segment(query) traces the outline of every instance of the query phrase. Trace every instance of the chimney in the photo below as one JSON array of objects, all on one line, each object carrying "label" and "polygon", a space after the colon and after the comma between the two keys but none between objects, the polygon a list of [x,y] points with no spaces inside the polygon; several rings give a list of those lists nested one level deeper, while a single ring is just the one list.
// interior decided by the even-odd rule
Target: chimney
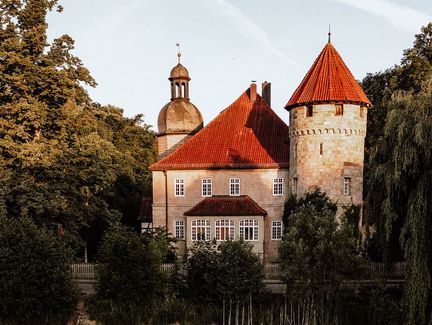
[{"label": "chimney", "polygon": [[271,83],[269,83],[266,81],[265,80],[262,84],[262,97],[265,102],[266,102],[269,107],[271,107]]},{"label": "chimney", "polygon": [[255,81],[252,81],[250,86],[250,90],[249,95],[251,101],[254,102],[256,99],[257,91],[257,87]]}]

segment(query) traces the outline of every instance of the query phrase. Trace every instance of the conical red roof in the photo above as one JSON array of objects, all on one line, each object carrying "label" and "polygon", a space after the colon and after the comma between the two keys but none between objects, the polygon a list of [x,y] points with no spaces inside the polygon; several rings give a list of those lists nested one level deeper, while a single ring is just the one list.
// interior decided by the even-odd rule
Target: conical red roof
[{"label": "conical red roof", "polygon": [[288,110],[294,107],[314,103],[337,102],[362,104],[371,107],[371,103],[358,83],[355,79],[339,54],[329,41],[319,55],[301,83],[298,87],[285,107]]},{"label": "conical red roof", "polygon": [[151,170],[184,169],[257,168],[287,168],[289,161],[288,127],[257,93],[255,100],[251,100],[249,89],[205,127],[175,151],[166,157],[151,166]]}]

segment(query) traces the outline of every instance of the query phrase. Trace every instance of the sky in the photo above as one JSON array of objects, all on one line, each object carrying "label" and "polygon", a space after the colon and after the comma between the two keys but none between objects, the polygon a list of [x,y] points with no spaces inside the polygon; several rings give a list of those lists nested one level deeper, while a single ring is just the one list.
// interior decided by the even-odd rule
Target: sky
[{"label": "sky", "polygon": [[259,90],[262,81],[272,82],[272,108],[288,125],[288,114],[283,108],[320,52],[327,42],[328,25],[331,24],[332,42],[357,80],[361,80],[368,73],[380,71],[399,63],[404,50],[412,46],[415,34],[419,33],[422,26],[432,21],[432,4],[430,0],[179,0],[60,0],[64,9],[63,13],[51,12],[48,17],[50,40],[64,34],[70,35],[75,41],[74,54],[80,57],[98,83],[97,87],[88,89],[93,100],[102,104],[111,104],[122,108],[128,117],[143,113],[145,123],[150,124],[157,132],[157,117],[161,108],[170,100],[170,84],[168,79],[171,68],[177,64],[177,43],[181,43],[182,63],[190,72],[190,99],[200,110],[206,124],[241,95],[249,86],[252,80],[257,80]]}]

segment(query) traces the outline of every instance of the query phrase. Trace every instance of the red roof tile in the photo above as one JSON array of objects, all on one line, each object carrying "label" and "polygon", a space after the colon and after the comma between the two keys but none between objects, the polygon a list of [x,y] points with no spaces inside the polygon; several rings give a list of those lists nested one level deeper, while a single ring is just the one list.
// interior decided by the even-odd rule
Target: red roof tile
[{"label": "red roof tile", "polygon": [[264,101],[258,94],[255,100],[251,102],[249,89],[242,94],[236,101],[223,111],[210,123],[179,148],[169,155],[151,166],[151,170],[182,169],[205,169],[240,168],[287,168],[289,159],[288,127]]},{"label": "red roof tile", "polygon": [[371,107],[371,103],[358,83],[355,79],[339,54],[330,42],[328,42],[290,99],[285,108],[290,109],[294,107],[313,103],[340,102],[364,104]]},{"label": "red roof tile", "polygon": [[183,214],[187,216],[264,216],[268,213],[263,209],[253,200],[248,195],[236,196],[214,196],[206,198],[189,210]]}]

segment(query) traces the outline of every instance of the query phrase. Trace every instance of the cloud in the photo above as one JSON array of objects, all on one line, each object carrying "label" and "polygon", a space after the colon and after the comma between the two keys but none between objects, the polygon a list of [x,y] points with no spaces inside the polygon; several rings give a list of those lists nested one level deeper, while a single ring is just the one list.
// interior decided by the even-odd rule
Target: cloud
[{"label": "cloud", "polygon": [[252,21],[247,17],[237,8],[225,0],[205,0],[214,10],[213,13],[220,16],[225,19],[229,20],[231,23],[243,37],[253,40],[259,43],[267,50],[282,59],[298,67],[299,65],[296,61],[290,58],[272,44],[266,31]]},{"label": "cloud", "polygon": [[432,16],[427,14],[407,7],[402,5],[396,4],[386,0],[329,0],[332,1],[342,3],[362,10],[374,15],[382,17],[392,24],[396,28],[419,34],[421,26],[425,25],[432,20]]}]

